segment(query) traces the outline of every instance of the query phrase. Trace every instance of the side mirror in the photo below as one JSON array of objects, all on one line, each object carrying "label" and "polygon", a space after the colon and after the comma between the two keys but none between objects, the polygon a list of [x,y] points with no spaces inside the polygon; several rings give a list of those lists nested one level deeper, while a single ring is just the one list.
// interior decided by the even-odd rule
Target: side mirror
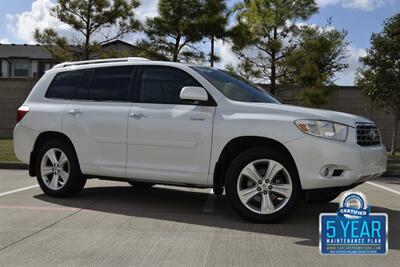
[{"label": "side mirror", "polygon": [[189,86],[185,87],[183,87],[180,93],[180,98],[181,100],[200,101],[207,101],[208,99],[208,95],[205,89],[201,87]]}]

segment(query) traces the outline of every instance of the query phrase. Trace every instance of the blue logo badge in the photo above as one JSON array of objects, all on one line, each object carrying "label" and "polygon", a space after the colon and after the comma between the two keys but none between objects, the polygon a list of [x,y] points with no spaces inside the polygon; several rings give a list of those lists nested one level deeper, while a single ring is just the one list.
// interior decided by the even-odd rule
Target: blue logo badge
[{"label": "blue logo badge", "polygon": [[387,214],[381,213],[371,213],[365,195],[359,192],[346,192],[341,199],[337,213],[326,213],[320,214],[319,226],[320,234],[320,254],[386,254],[388,249],[388,218]]}]

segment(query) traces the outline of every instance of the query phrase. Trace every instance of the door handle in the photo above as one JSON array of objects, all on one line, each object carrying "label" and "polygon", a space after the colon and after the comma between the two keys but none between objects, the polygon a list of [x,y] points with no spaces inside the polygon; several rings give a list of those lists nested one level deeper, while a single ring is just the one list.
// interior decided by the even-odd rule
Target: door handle
[{"label": "door handle", "polygon": [[67,113],[73,116],[77,116],[81,114],[81,111],[78,109],[73,109],[71,110]]},{"label": "door handle", "polygon": [[136,119],[146,118],[147,116],[145,114],[139,113],[130,113],[129,116]]}]

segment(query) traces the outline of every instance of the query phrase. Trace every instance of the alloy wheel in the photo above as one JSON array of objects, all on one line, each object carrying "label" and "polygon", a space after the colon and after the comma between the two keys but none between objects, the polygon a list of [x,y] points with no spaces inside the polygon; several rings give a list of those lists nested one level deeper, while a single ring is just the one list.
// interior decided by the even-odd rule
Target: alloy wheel
[{"label": "alloy wheel", "polygon": [[251,162],[243,168],[239,175],[237,185],[237,193],[240,200],[245,207],[254,212],[260,214],[271,214],[276,212],[283,208],[288,203],[293,191],[293,185],[291,176],[284,166],[278,162],[270,159],[260,159]]},{"label": "alloy wheel", "polygon": [[52,148],[47,151],[44,155],[42,159],[40,168],[42,180],[49,189],[54,190],[59,190],[64,187],[67,182],[70,175],[70,166],[69,161],[67,157],[64,152],[56,148]]}]

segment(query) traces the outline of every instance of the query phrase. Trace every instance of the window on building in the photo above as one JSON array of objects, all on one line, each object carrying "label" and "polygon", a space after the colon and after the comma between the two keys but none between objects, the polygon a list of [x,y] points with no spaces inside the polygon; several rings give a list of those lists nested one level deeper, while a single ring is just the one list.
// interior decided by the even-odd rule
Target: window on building
[{"label": "window on building", "polygon": [[19,77],[27,77],[29,73],[29,67],[27,62],[17,62],[15,63],[14,72],[14,76]]}]

